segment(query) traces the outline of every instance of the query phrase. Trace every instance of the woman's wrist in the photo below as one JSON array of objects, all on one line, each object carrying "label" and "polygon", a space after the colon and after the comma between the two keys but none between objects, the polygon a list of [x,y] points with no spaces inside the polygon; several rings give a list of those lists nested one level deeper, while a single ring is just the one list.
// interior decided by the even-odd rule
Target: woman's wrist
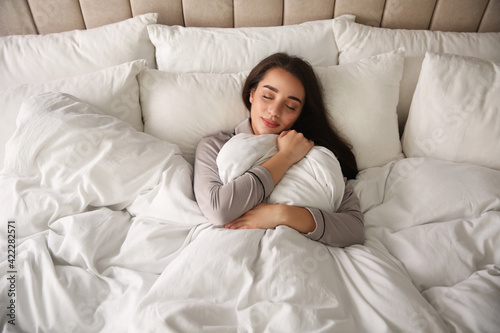
[{"label": "woman's wrist", "polygon": [[306,234],[315,230],[316,226],[316,223],[311,213],[307,209],[300,207],[282,204],[276,206],[278,206],[280,210],[281,224],[286,225],[302,233]]},{"label": "woman's wrist", "polygon": [[287,169],[291,167],[292,165],[296,163],[296,162],[291,154],[284,151],[278,151],[275,155],[277,159],[279,159],[281,164],[282,164],[286,165]]}]

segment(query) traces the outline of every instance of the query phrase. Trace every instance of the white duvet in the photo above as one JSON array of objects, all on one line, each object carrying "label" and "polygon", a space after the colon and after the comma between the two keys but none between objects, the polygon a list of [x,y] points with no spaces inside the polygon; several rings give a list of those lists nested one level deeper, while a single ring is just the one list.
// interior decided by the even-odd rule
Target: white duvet
[{"label": "white duvet", "polygon": [[[343,198],[345,184],[339,162],[333,153],[324,147],[314,146],[302,160],[292,166],[288,170],[267,199],[267,203],[279,203],[303,207],[312,207],[334,213],[340,205]],[[221,149],[216,160],[221,180],[225,184],[240,176],[253,167],[261,164],[278,152],[277,143],[277,135],[269,134],[256,136],[251,134],[241,133],[232,137]]]},{"label": "white duvet", "polygon": [[[497,332],[500,323],[500,171],[476,166],[429,159],[404,159],[384,166],[363,171],[353,183],[364,211],[367,237],[365,244],[344,248],[333,248],[308,239],[290,228],[280,227],[273,230],[229,230],[211,227],[197,207],[192,191],[192,170],[175,145],[155,139],[68,96],[54,93],[32,98],[23,105],[17,131],[7,147],[6,167],[0,175],[0,219],[15,221],[17,249],[14,263],[5,256],[0,264],[1,326],[4,332],[400,332]],[[2,253],[7,254],[7,226],[2,229]],[[13,300],[15,305],[14,314],[4,305]],[[14,287],[15,297],[7,296]],[[14,283],[7,279],[14,274]]]}]

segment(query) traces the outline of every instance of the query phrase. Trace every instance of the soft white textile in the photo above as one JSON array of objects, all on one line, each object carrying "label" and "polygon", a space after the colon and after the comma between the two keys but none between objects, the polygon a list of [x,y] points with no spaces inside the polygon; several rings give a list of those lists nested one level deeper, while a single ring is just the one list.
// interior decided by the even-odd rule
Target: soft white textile
[{"label": "soft white textile", "polygon": [[4,165],[5,145],[10,137],[14,134],[16,127],[16,120],[23,101],[32,96],[47,92],[61,92],[70,94],[93,106],[98,108],[107,114],[114,116],[131,124],[136,129],[142,132],[143,126],[141,112],[141,106],[139,102],[139,85],[136,77],[146,66],[146,60],[138,60],[75,77],[55,80],[37,84],[24,84],[0,89],[0,116],[2,120],[0,135],[0,170]]},{"label": "soft white textile", "polygon": [[346,249],[332,248],[311,240],[284,225],[272,230],[229,230],[221,228],[208,228],[201,230],[197,238],[192,241],[167,268],[137,306],[130,332],[155,331],[193,331],[214,330],[220,332],[329,332],[333,331],[350,332],[390,332],[413,331],[419,329],[420,320],[425,322],[429,331],[441,332],[446,330],[444,324],[433,308],[417,291],[400,265],[389,256],[383,248],[372,242],[367,246],[354,246]]},{"label": "soft white textile", "polygon": [[[16,255],[14,263],[3,260],[0,264],[2,298],[7,296],[7,290],[11,288],[8,271],[15,271],[15,326],[8,324],[10,311],[2,305],[0,324],[2,332],[93,332],[128,331],[130,315],[141,298],[145,295],[161,272],[189,242],[198,224],[207,222],[196,205],[192,191],[192,167],[181,157],[177,146],[137,131],[126,123],[67,95],[56,93],[47,93],[29,99],[23,104],[18,121],[19,125],[7,148],[6,167],[0,174],[0,220],[15,220],[16,240]],[[2,253],[7,253],[6,228],[0,230]]]},{"label": "soft white textile", "polygon": [[457,162],[467,162],[500,170],[500,62],[491,62],[469,57],[443,54],[427,53],[422,65],[420,76],[411,106],[408,120],[403,135],[403,145],[405,155],[411,157],[432,157]]},{"label": "soft white textile", "polygon": [[140,87],[140,98],[144,122],[144,131],[158,138],[177,144],[186,160],[193,164],[196,147],[200,140],[206,136],[221,131],[232,132],[237,125],[250,115],[241,99],[241,91],[243,83],[248,73],[214,74],[193,73],[181,74],[170,73],[157,70],[145,70],[138,75]]},{"label": "soft white textile", "polygon": [[333,20],[335,40],[339,50],[339,64],[351,62],[374,55],[387,52],[401,47],[405,48],[405,62],[398,107],[399,126],[402,131],[407,118],[414,91],[418,80],[422,62],[426,52],[433,52],[446,53],[476,57],[491,61],[500,61],[500,33],[467,33],[418,30],[393,29],[373,27],[343,20]]},{"label": "soft white textile", "polygon": [[[118,210],[128,207],[133,215],[143,215],[155,218],[160,214],[165,220],[176,221],[182,220],[170,206],[181,206],[186,209],[182,212],[183,216],[201,214],[194,198],[191,182],[192,168],[181,156],[177,146],[138,131],[128,124],[68,95],[59,93],[45,93],[26,100],[21,109],[16,132],[7,145],[5,167],[1,175],[2,191],[1,217],[6,218],[16,217],[18,229],[17,237],[22,238],[46,229],[49,224],[61,217],[83,212],[94,207],[109,207]],[[157,201],[150,194],[155,193]],[[170,190],[161,189],[166,185]]]},{"label": "soft white textile", "polygon": [[398,129],[397,108],[401,77],[403,76],[404,50],[398,49],[390,52],[370,57],[351,63],[323,68],[314,68],[322,85],[326,106],[335,126],[352,146],[359,171],[372,167],[382,166],[391,161],[400,160],[403,156]]},{"label": "soft white textile", "polygon": [[[365,215],[366,239],[379,242],[405,267],[415,285],[443,319],[452,332],[495,332],[500,325],[499,311],[500,307],[500,171],[467,163],[456,163],[428,158],[408,158],[381,168],[371,169],[361,173],[355,183],[355,190],[359,195]],[[421,312],[416,312],[415,319],[424,331],[433,331],[426,321],[420,319]],[[371,184],[376,177],[381,180]],[[373,188],[385,189],[380,192]]]},{"label": "soft white textile", "polygon": [[361,199],[367,227],[367,240],[364,246],[354,246],[344,249],[331,248],[305,238],[288,227],[279,227],[274,230],[247,230],[235,231],[209,228],[201,229],[197,236],[167,268],[137,306],[132,331],[150,330],[197,331],[210,328],[225,331],[305,331],[328,332],[334,330],[353,332],[449,332],[494,332],[500,324],[498,313],[500,309],[500,242],[500,171],[470,164],[459,164],[427,158],[410,158],[363,171],[353,184]]},{"label": "soft white textile", "polygon": [[[156,58],[159,70],[179,73],[194,72],[217,73],[231,73],[251,70],[259,61],[273,53],[283,52],[302,57],[308,61],[314,66],[328,66],[337,64],[338,51],[332,32],[332,20],[320,20],[294,25],[266,27],[218,28],[170,26],[157,24],[148,26],[149,37],[156,48]],[[354,16],[346,15],[334,20],[354,20]]]},{"label": "soft white textile", "polygon": [[[303,159],[288,169],[284,176],[276,186],[265,202],[278,203],[296,206],[318,208],[327,212],[336,212],[343,198],[345,185],[340,165],[334,154],[324,147],[314,146]],[[256,136],[251,134],[242,133],[234,136],[221,148],[216,160],[221,181],[225,184],[238,177],[253,167],[261,164],[278,152],[276,141],[277,135],[269,134]]]},{"label": "soft white textile", "polygon": [[127,20],[87,30],[79,30],[43,35],[17,35],[0,37],[0,88],[9,87],[15,85],[41,83],[52,80],[84,74],[139,59],[146,59],[148,68],[156,68],[154,53],[154,47],[148,37],[147,25],[156,23],[158,14],[150,13],[137,16]]}]

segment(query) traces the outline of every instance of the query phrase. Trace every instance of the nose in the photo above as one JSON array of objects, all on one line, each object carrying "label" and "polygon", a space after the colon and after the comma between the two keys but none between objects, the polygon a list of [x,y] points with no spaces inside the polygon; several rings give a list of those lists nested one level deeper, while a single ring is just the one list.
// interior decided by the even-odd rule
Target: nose
[{"label": "nose", "polygon": [[269,106],[268,111],[270,115],[270,116],[279,117],[281,117],[280,116],[282,112],[282,107],[279,102],[275,102],[270,105]]}]

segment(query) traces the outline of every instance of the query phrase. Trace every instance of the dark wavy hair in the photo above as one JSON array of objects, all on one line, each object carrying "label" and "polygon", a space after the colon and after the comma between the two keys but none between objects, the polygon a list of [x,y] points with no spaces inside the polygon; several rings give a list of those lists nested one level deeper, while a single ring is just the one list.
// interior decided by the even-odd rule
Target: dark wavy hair
[{"label": "dark wavy hair", "polygon": [[291,128],[299,132],[303,133],[306,138],[313,141],[317,145],[323,146],[333,152],[339,161],[344,176],[350,179],[355,178],[358,172],[357,164],[352,150],[352,146],[339,134],[330,118],[325,106],[322,89],[314,71],[311,65],[301,58],[282,53],[276,53],[262,60],[249,74],[244,84],[242,92],[242,98],[248,110],[251,110],[250,95],[251,91],[257,88],[259,83],[270,69],[279,68],[288,72],[298,78],[301,82],[305,90],[305,101],[300,116]]}]

